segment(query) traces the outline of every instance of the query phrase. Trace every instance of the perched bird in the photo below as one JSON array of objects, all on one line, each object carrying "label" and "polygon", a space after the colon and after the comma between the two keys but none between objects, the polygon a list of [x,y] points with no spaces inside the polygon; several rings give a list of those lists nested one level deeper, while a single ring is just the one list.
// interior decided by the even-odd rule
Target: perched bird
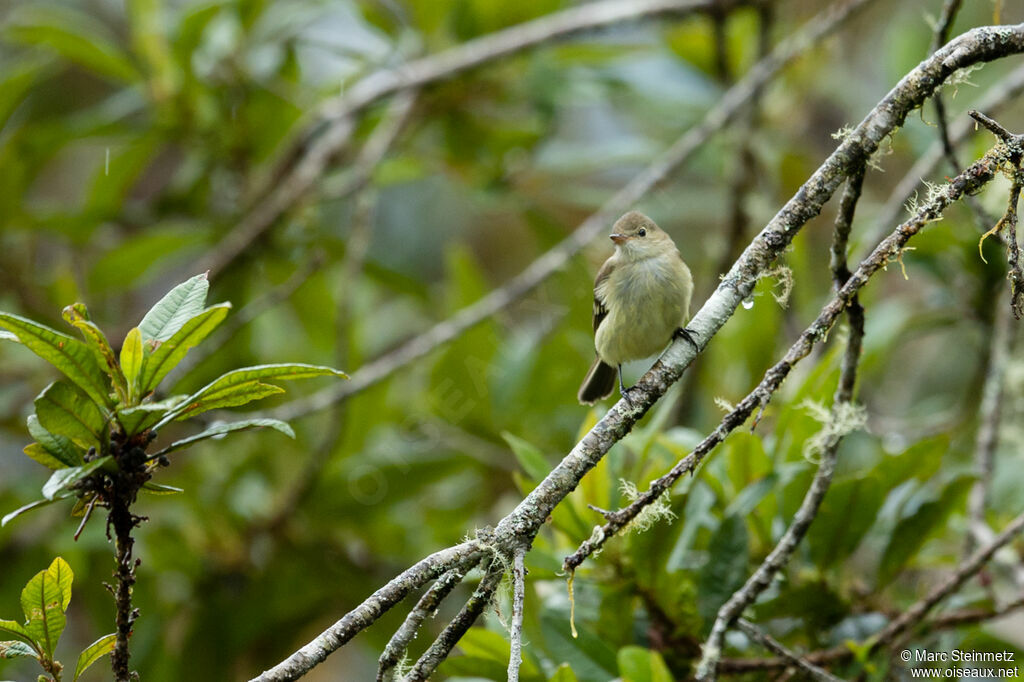
[{"label": "perched bird", "polygon": [[693,342],[683,325],[688,319],[693,286],[691,273],[670,236],[645,215],[632,210],[614,224],[610,238],[615,244],[615,252],[601,267],[595,280],[593,317],[596,357],[578,393],[580,403],[591,404],[608,396],[613,390],[617,373],[620,393],[629,401],[628,390],[622,384],[621,363],[651,356],[662,350],[677,332]]}]

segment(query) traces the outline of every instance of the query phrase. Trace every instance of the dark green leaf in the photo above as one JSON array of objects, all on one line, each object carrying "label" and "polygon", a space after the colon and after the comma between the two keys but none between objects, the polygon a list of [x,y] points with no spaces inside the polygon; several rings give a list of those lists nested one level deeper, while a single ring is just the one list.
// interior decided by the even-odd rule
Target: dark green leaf
[{"label": "dark green leaf", "polygon": [[[83,462],[84,450],[80,448],[69,438],[63,435],[51,433],[43,427],[36,415],[32,413],[27,420],[27,424],[30,435],[37,440],[40,446],[65,466],[77,466]],[[34,456],[26,451],[29,456]]]},{"label": "dark green leaf", "polygon": [[[0,641],[0,659],[8,659],[22,657],[28,657],[39,658],[34,648],[25,642],[17,641]],[[0,633],[2,633],[2,627],[0,627]]]},{"label": "dark green leaf", "polygon": [[619,650],[617,657],[619,672],[623,682],[673,682],[673,678],[667,666],[659,653],[637,646],[627,646]]},{"label": "dark green leaf", "polygon": [[100,445],[104,438],[106,427],[106,421],[98,406],[75,386],[63,381],[56,381],[48,386],[34,401],[39,424],[50,433],[68,437],[82,449]]},{"label": "dark green leaf", "polygon": [[144,341],[164,341],[170,338],[191,318],[203,311],[209,287],[206,272],[193,277],[175,287],[147,312],[139,326]]},{"label": "dark green leaf", "polygon": [[267,418],[260,418],[234,422],[217,424],[202,432],[173,443],[159,453],[166,454],[189,446],[203,440],[220,436],[236,431],[267,427],[274,429],[292,438],[296,437],[294,431],[287,423],[279,420]]},{"label": "dark green leaf", "polygon": [[27,456],[51,470],[55,470],[66,467],[70,465],[76,465],[72,462],[62,462],[55,457],[44,447],[40,443],[34,442],[25,447],[23,451]]},{"label": "dark green leaf", "polygon": [[83,672],[98,660],[112,651],[116,643],[116,634],[112,633],[104,636],[97,640],[83,651],[79,657],[76,666],[73,681],[77,680]]},{"label": "dark green leaf", "polygon": [[99,365],[93,352],[85,343],[27,319],[7,313],[0,312],[0,326],[16,334],[21,342],[36,354],[60,370],[99,405],[110,405],[109,390],[105,373]]},{"label": "dark green leaf", "polygon": [[533,445],[525,440],[508,432],[502,432],[502,436],[510,446],[517,460],[532,480],[536,483],[544,479],[550,471],[551,468],[541,451]]},{"label": "dark green leaf", "polygon": [[743,517],[732,515],[724,518],[710,541],[708,548],[708,558],[698,577],[698,608],[706,626],[709,630],[719,609],[725,602],[746,580],[749,548],[746,523]]},{"label": "dark green leaf", "polygon": [[185,491],[180,488],[154,483],[149,481],[142,485],[142,489],[154,495],[161,496],[179,494]]},{"label": "dark green leaf", "polygon": [[167,415],[157,424],[158,428],[172,419],[184,420],[214,409],[239,406],[260,399],[285,392],[282,387],[253,380],[245,383],[232,385],[221,390],[215,391],[195,400],[191,397],[183,403],[182,407]]},{"label": "dark green leaf", "polygon": [[97,459],[81,466],[59,469],[53,473],[42,489],[42,494],[46,499],[51,500],[59,493],[65,491],[68,487],[102,467],[113,461],[112,457],[108,455]]},{"label": "dark green leaf", "polygon": [[153,426],[170,410],[180,405],[189,396],[177,395],[158,402],[146,403],[123,409],[117,410],[117,417],[127,435],[133,435]]},{"label": "dark green leaf", "polygon": [[179,330],[153,350],[146,362],[140,381],[140,394],[144,395],[155,389],[159,383],[185,356],[188,350],[200,343],[222,322],[231,307],[230,303],[223,303],[208,308],[185,322]]}]

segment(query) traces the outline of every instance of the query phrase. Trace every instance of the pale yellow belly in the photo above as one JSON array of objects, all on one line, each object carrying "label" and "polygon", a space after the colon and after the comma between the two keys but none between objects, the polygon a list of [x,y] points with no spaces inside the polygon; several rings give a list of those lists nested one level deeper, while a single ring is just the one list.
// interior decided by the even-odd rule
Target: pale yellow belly
[{"label": "pale yellow belly", "polygon": [[618,269],[606,281],[600,296],[609,312],[594,336],[596,351],[604,361],[612,366],[654,355],[663,350],[676,330],[686,323],[692,286],[686,266],[666,268],[657,262]]}]

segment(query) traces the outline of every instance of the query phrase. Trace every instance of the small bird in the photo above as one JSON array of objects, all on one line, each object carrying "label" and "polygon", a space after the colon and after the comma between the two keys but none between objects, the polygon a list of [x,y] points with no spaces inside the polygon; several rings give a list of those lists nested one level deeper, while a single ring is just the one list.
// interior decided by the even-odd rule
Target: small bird
[{"label": "small bird", "polygon": [[629,402],[628,389],[622,385],[621,363],[648,357],[662,350],[677,333],[693,343],[688,330],[682,327],[688,319],[693,286],[691,273],[670,236],[642,213],[631,211],[617,221],[610,236],[615,245],[615,252],[601,267],[595,279],[593,317],[596,357],[578,393],[579,402],[591,405],[612,393],[617,373],[621,395]]}]

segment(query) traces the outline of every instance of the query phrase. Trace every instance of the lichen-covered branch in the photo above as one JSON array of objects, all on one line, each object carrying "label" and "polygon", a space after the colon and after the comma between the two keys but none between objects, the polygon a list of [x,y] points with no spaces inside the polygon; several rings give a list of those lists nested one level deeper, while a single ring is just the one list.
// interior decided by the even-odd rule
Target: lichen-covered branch
[{"label": "lichen-covered branch", "polygon": [[510,628],[510,657],[507,676],[507,682],[519,682],[519,671],[522,659],[522,632],[525,596],[525,548],[520,548],[514,555],[512,574],[513,588],[513,613]]},{"label": "lichen-covered branch", "polygon": [[736,623],[737,627],[746,635],[773,653],[787,660],[791,667],[799,669],[814,679],[824,682],[840,682],[838,678],[823,669],[808,662],[753,624],[743,618],[739,618]]}]

